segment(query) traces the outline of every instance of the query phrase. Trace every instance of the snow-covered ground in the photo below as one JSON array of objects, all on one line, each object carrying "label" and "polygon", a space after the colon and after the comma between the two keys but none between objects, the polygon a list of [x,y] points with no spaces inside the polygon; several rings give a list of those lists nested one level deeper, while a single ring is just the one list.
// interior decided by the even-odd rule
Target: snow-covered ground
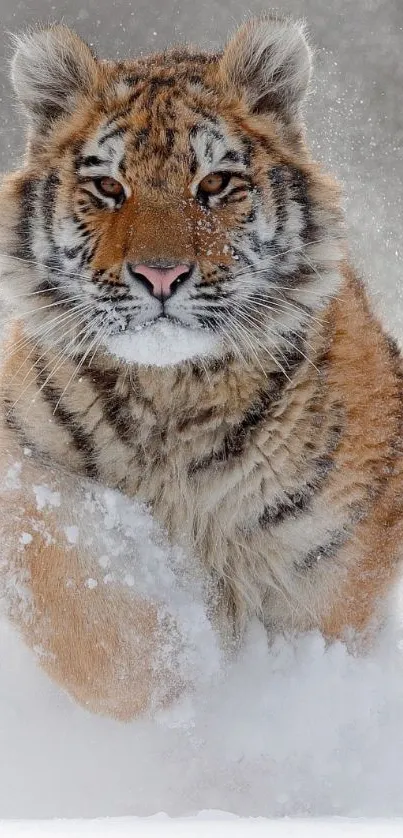
[{"label": "snow-covered ground", "polygon": [[403,820],[395,819],[369,821],[362,819],[351,820],[341,819],[294,820],[236,819],[228,813],[204,812],[195,818],[169,820],[163,815],[158,815],[149,819],[126,818],[85,821],[53,821],[0,823],[0,838],[20,838],[27,835],[31,838],[44,838],[48,836],[55,838],[111,838],[180,838],[259,838],[299,838],[362,838],[401,838],[403,830]]},{"label": "snow-covered ground", "polygon": [[[259,623],[251,624],[244,648],[236,661],[225,661],[203,609],[201,591],[181,574],[182,554],[168,549],[146,511],[111,492],[100,492],[93,515],[106,511],[104,537],[97,526],[101,550],[115,538],[135,556],[133,563],[126,561],[122,576],[135,575],[141,589],[155,596],[157,582],[165,611],[175,615],[187,652],[178,664],[193,687],[173,707],[148,720],[125,724],[91,715],[76,705],[41,673],[31,655],[4,618],[0,626],[0,818],[92,817],[154,814],[161,811],[171,816],[191,815],[202,809],[224,810],[242,816],[288,817],[315,816],[384,817],[403,816],[403,609],[401,591],[397,591],[390,604],[390,620],[370,657],[353,658],[340,643],[327,648],[318,634],[287,640],[279,637],[269,649],[265,633]],[[92,516],[84,503],[77,519],[80,529]]]}]

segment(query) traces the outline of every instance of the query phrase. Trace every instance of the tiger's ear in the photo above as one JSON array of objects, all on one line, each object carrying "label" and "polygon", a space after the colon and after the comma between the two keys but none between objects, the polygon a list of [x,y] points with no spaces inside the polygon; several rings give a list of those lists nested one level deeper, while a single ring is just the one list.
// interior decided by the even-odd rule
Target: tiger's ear
[{"label": "tiger's ear", "polygon": [[311,52],[305,36],[304,24],[280,15],[271,14],[249,20],[236,32],[224,51],[220,67],[223,79],[233,88],[244,95],[251,111],[257,113],[276,111],[288,121],[298,116],[299,109],[307,90],[311,73]]},{"label": "tiger's ear", "polygon": [[97,80],[97,62],[90,49],[76,34],[63,25],[56,25],[47,29],[35,30],[14,38],[16,48],[11,66],[11,77],[17,97],[28,117],[35,132],[44,133],[56,119],[65,114],[73,112],[76,99],[81,94],[91,90]]}]

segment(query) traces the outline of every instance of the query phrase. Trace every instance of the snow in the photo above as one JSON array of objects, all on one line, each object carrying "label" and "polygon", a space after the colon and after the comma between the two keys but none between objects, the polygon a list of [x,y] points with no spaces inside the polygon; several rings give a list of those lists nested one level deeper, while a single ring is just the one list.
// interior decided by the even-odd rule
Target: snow
[{"label": "snow", "polygon": [[[219,347],[220,341],[211,332],[201,329],[195,329],[191,330],[174,322],[160,320],[151,324],[146,324],[135,332],[124,332],[107,338],[105,342],[110,352],[120,359],[127,362],[160,367],[172,365],[191,358],[208,355],[214,355]],[[138,338],[141,331],[142,340]]]},{"label": "snow", "polygon": [[[277,638],[269,648],[265,633],[257,621],[251,624],[239,658],[230,660],[224,656],[204,608],[204,590],[191,559],[167,543],[146,509],[112,491],[85,489],[75,515],[75,529],[65,543],[92,545],[100,578],[89,575],[85,583],[91,588],[114,581],[159,600],[163,614],[174,615],[184,646],[177,663],[189,688],[174,705],[150,718],[126,724],[89,714],[77,705],[41,672],[34,658],[4,617],[0,622],[0,751],[4,756],[0,768],[0,813],[2,818],[91,818],[103,816],[148,816],[162,811],[173,817],[194,814],[203,809],[227,811],[243,817],[403,817],[403,621],[403,595],[400,587],[390,601],[390,618],[370,655],[354,658],[341,643],[326,647],[322,638],[315,634],[294,638]],[[53,501],[55,493],[47,487],[33,487],[39,504]],[[56,499],[62,511],[68,495],[61,491]],[[22,549],[26,549],[28,532],[21,535]]]},{"label": "snow", "polygon": [[73,525],[69,526],[64,527],[64,530],[68,543],[73,545],[77,543],[79,534],[79,530],[77,526]]},{"label": "snow", "polygon": [[169,836],[176,838],[188,838],[189,834],[198,838],[237,838],[247,836],[258,838],[269,835],[273,838],[330,838],[336,836],[352,836],[356,838],[391,838],[402,835],[403,821],[383,820],[372,822],[362,820],[350,821],[343,819],[331,821],[319,820],[269,821],[261,818],[245,820],[237,819],[227,813],[203,812],[196,818],[176,819],[172,822],[162,815],[147,819],[116,819],[66,822],[58,821],[30,823],[26,822],[0,824],[0,837],[9,838],[28,835],[32,838],[42,838],[47,835],[59,838],[66,836],[96,836],[96,838],[124,838],[124,836],[151,838]]},{"label": "snow", "polygon": [[49,487],[40,485],[41,486],[34,486],[33,488],[36,500],[37,509],[42,510],[47,507],[60,507],[60,493],[50,490]]},{"label": "snow", "polygon": [[9,468],[6,474],[4,485],[6,489],[18,489],[20,486],[20,477],[22,466],[21,462],[16,462]]},{"label": "snow", "polygon": [[90,577],[90,578],[87,579],[85,584],[89,589],[93,589],[97,587],[98,586],[98,582],[97,580]]}]

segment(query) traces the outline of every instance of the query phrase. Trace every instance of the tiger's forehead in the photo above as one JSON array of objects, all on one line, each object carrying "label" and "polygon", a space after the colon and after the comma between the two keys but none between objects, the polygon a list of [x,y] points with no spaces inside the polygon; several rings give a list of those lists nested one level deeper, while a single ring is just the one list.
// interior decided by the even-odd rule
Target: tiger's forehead
[{"label": "tiger's forehead", "polygon": [[[198,102],[192,100],[188,89],[180,91],[176,84],[165,89],[165,85],[161,85],[151,100],[148,89],[157,87],[152,81],[144,85],[138,95],[132,93],[127,97],[128,81],[126,77],[118,80],[115,87],[117,103],[111,116],[103,116],[81,148],[78,158],[80,174],[91,175],[97,169],[99,173],[129,178],[141,169],[143,178],[168,178],[181,173],[203,176],[215,169],[237,171],[244,171],[249,163],[250,151],[246,137],[242,137],[234,125],[211,108],[211,113]],[[197,83],[190,82],[190,87]]]}]

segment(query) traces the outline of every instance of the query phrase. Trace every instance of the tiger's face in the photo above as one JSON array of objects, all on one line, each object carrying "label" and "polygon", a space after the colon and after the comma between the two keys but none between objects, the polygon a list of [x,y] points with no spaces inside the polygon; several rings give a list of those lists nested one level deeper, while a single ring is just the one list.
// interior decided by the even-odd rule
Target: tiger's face
[{"label": "tiger's face", "polygon": [[[233,39],[222,56],[206,56],[183,49],[120,64],[97,61],[83,42],[62,26],[22,38],[13,64],[14,85],[31,122],[26,168],[10,181],[16,211],[6,269],[26,291],[24,307],[28,322],[45,341],[67,341],[70,353],[84,358],[97,351],[105,351],[127,362],[161,366],[234,353],[240,356],[281,353],[293,335],[303,333],[317,308],[326,303],[338,286],[340,212],[334,187],[309,160],[301,135],[299,107],[309,79],[310,57],[301,27],[278,17],[249,22]],[[60,328],[50,326],[57,310]]]}]

